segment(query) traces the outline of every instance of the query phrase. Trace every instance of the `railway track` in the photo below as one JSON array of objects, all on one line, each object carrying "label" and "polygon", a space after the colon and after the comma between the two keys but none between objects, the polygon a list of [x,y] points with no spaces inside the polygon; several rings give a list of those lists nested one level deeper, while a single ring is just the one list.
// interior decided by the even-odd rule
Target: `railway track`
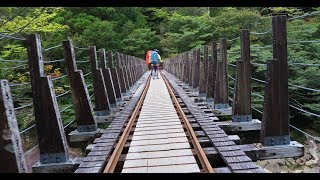
[{"label": "railway track", "polygon": [[[161,73],[160,79],[151,80],[151,77],[146,78],[144,87],[141,86],[133,97],[133,102],[126,105],[130,108],[124,109],[123,115],[116,118],[109,126],[104,134],[99,138],[95,140],[95,144],[91,151],[81,164],[76,172],[131,173],[201,173],[228,172],[263,172],[263,170],[252,162],[227,136],[223,131],[201,112],[201,109],[196,108],[197,105],[187,101],[188,96],[176,87],[178,87],[168,76]],[[221,159],[208,159],[208,153],[204,148],[213,147],[219,154]],[[208,138],[207,143],[199,142],[199,131],[199,127],[194,127],[190,122],[194,123],[195,119],[200,126],[203,138]],[[191,112],[192,118],[190,118],[190,114],[187,116],[181,106],[187,106]],[[129,113],[131,108],[132,113]]]}]

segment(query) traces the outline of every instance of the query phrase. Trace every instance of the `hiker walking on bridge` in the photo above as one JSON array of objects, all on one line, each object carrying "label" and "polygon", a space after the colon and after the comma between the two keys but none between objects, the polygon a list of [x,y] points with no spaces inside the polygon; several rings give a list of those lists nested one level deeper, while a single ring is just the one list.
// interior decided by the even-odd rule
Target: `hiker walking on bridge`
[{"label": "hiker walking on bridge", "polygon": [[159,64],[161,61],[161,56],[159,55],[159,51],[158,49],[154,49],[150,54],[150,61],[152,68],[151,74],[153,77],[154,80],[156,76],[157,79],[159,79],[158,72],[159,74],[158,70],[159,72]]}]

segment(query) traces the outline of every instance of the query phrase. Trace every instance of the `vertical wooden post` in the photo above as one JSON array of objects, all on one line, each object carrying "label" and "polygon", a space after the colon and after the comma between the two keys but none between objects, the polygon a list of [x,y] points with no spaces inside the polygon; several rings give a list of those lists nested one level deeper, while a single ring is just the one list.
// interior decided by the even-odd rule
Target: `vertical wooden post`
[{"label": "vertical wooden post", "polygon": [[116,108],[117,106],[116,98],[115,93],[113,82],[111,75],[110,69],[106,67],[106,58],[105,49],[101,49],[99,50],[100,62],[100,67],[102,71],[104,81],[105,85],[106,91],[110,105],[111,108]]},{"label": "vertical wooden post", "polygon": [[136,67],[135,61],[135,57],[133,56],[131,56],[131,70],[132,80],[132,84],[133,86],[136,82],[135,71],[135,65]]},{"label": "vertical wooden post", "polygon": [[139,70],[143,71],[142,67],[139,67],[138,64],[139,60],[135,57],[133,57],[133,68],[132,66],[133,70],[133,81],[135,82],[133,82],[135,85],[138,79],[137,71]]},{"label": "vertical wooden post", "polygon": [[205,77],[204,81],[205,89],[205,97],[208,97],[208,86],[209,72],[208,74],[209,66],[209,54],[208,50],[209,52],[208,47],[209,49],[208,45],[205,45],[204,48],[204,71]]},{"label": "vertical wooden post", "polygon": [[209,64],[209,68],[208,73],[209,73],[208,88],[208,100],[213,102],[213,98],[215,93],[215,84],[216,80],[217,66],[217,43],[216,41],[212,41],[211,44],[211,60]]},{"label": "vertical wooden post", "polygon": [[186,56],[186,53],[183,53],[182,57],[182,61],[184,69],[183,74],[183,82],[187,83],[188,81],[188,64]]},{"label": "vertical wooden post", "polygon": [[200,61],[201,59],[200,48],[197,48],[195,51],[195,65],[194,63],[195,69],[195,75],[194,82],[195,80],[194,84],[194,88],[198,89],[197,90],[199,89],[200,79]]},{"label": "vertical wooden post", "polygon": [[144,72],[146,65],[144,64],[140,64],[142,60],[138,58],[135,57],[135,63],[134,61],[135,65],[134,69],[135,71],[135,82],[137,82],[140,77],[139,75],[140,71],[144,73]]},{"label": "vertical wooden post", "polygon": [[[108,56],[108,66],[110,70],[113,83],[115,93],[117,100],[117,102],[122,102],[121,89],[119,79],[117,68],[114,68],[113,63],[113,55],[111,50],[107,52]],[[118,53],[117,54],[118,56]]]},{"label": "vertical wooden post", "polygon": [[214,109],[225,109],[229,108],[228,89],[227,67],[227,53],[226,38],[221,38],[220,41],[220,60],[218,60],[217,65],[217,70],[216,79],[214,101]]},{"label": "vertical wooden post", "polygon": [[182,82],[184,82],[184,78],[185,68],[184,59],[184,55],[182,52],[180,55],[180,63],[181,67],[179,68],[181,68],[181,72],[180,77]]},{"label": "vertical wooden post", "polygon": [[64,53],[65,60],[66,64],[68,79],[69,77],[70,86],[72,101],[74,108],[76,118],[77,126],[77,131],[69,133],[70,141],[85,141],[89,139],[86,139],[91,137],[89,132],[95,132],[98,130],[96,120],[94,116],[93,117],[93,112],[91,103],[88,92],[87,86],[85,85],[83,73],[82,71],[77,69],[75,55],[73,45],[71,40],[63,41]]},{"label": "vertical wooden post", "polygon": [[131,62],[131,58],[128,54],[125,59],[126,67],[127,67],[127,71],[128,81],[129,87],[132,87],[133,83],[132,82],[132,72],[131,68],[132,64]]},{"label": "vertical wooden post", "polygon": [[176,77],[179,78],[179,55],[177,55],[174,60],[174,61],[175,66],[174,64],[175,71],[174,69]]},{"label": "vertical wooden post", "polygon": [[133,70],[133,78],[134,76],[133,80],[135,85],[138,79],[138,73],[139,69],[141,71],[143,71],[142,67],[140,67],[139,63],[140,61],[135,57],[133,57],[133,68],[132,66]]},{"label": "vertical wooden post", "polygon": [[128,90],[130,90],[130,86],[129,82],[128,73],[127,58],[127,55],[125,54],[120,54],[122,55],[121,60],[121,66],[122,64],[124,78],[127,89]]},{"label": "vertical wooden post", "polygon": [[191,82],[192,89],[195,90],[196,86],[195,82],[196,76],[195,74],[196,70],[196,50],[195,51],[194,49],[190,55],[191,64],[190,65],[192,69],[191,76],[192,81]]},{"label": "vertical wooden post", "polygon": [[189,82],[188,80],[188,82],[189,86],[193,87],[193,72],[194,74],[193,70],[194,70],[193,64],[193,60],[191,56],[192,56],[192,52],[187,52],[188,69],[189,74],[188,77]]},{"label": "vertical wooden post", "polygon": [[98,68],[97,61],[96,47],[92,45],[89,49],[90,60],[92,75],[93,83],[93,87],[95,99],[95,114],[98,116],[105,116],[110,114],[110,109],[109,94],[108,94],[106,85],[108,84],[109,86],[109,82],[105,82],[105,79],[101,68]]},{"label": "vertical wooden post", "polygon": [[203,62],[201,64],[201,68],[200,72],[201,74],[200,79],[199,96],[200,97],[207,97],[207,87],[208,71],[207,73],[208,65],[208,47],[209,46],[205,45],[203,47]]},{"label": "vertical wooden post", "polygon": [[115,55],[116,61],[116,68],[119,76],[119,80],[120,84],[121,92],[123,94],[122,96],[126,95],[126,93],[128,89],[128,88],[125,82],[124,69],[122,66],[121,60],[122,56],[122,54],[117,52]]},{"label": "vertical wooden post", "polygon": [[251,102],[251,84],[250,55],[250,42],[249,31],[248,29],[244,29],[240,31],[240,36],[241,56],[241,60],[236,62],[236,71],[235,90],[233,103],[232,120],[234,122],[245,122],[252,121]]},{"label": "vertical wooden post", "polygon": [[262,122],[262,126],[260,139],[262,144],[266,146],[281,145],[290,144],[289,112],[288,95],[288,72],[287,49],[286,15],[276,15],[272,17],[272,23],[273,53],[273,60],[269,61],[267,67],[265,89],[264,104]]},{"label": "vertical wooden post", "polygon": [[184,70],[182,58],[182,54],[179,54],[179,77],[182,82],[183,80],[183,72]]},{"label": "vertical wooden post", "polygon": [[173,65],[174,69],[175,70],[173,70],[176,77],[178,78],[177,73],[178,75],[178,55],[173,58],[174,62],[173,60],[174,66]]},{"label": "vertical wooden post", "polygon": [[177,55],[173,60],[173,71],[175,76],[177,76]]},{"label": "vertical wooden post", "polygon": [[43,66],[43,62],[41,42],[39,34],[33,34],[27,36],[26,41],[28,56],[28,60],[30,75],[32,91],[35,118],[37,130],[40,154],[40,160],[41,164],[45,164],[67,162],[69,159],[64,129],[62,124],[59,110],[51,78],[44,74]]},{"label": "vertical wooden post", "polygon": [[23,149],[16,117],[15,112],[8,81],[6,80],[0,80],[0,150],[0,173],[24,173],[28,172],[27,164],[25,158]]},{"label": "vertical wooden post", "polygon": [[130,56],[131,70],[131,77],[132,85],[136,84],[135,83],[135,63],[134,59],[135,57],[134,56]]}]

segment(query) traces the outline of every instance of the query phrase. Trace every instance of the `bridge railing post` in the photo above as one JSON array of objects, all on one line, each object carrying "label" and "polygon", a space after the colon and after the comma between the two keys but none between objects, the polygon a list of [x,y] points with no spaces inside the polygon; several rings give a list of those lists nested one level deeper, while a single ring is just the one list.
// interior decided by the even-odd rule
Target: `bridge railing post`
[{"label": "bridge railing post", "polygon": [[178,78],[180,79],[180,62],[179,64],[180,58],[178,54],[177,57],[175,59],[175,70]]},{"label": "bridge railing post", "polygon": [[181,68],[180,70],[181,66],[180,61],[181,59],[180,54],[179,54],[176,59],[176,66],[177,76],[179,79],[180,81],[181,79],[181,75],[180,77],[181,73],[180,75],[181,71]]},{"label": "bridge railing post", "polygon": [[109,96],[106,85],[108,84],[109,86],[109,82],[105,82],[105,80],[103,72],[101,68],[98,68],[97,59],[96,47],[92,45],[89,49],[90,60],[92,76],[93,84],[93,88],[95,100],[95,112],[96,116],[104,116],[110,115],[110,111],[111,109],[109,100]]},{"label": "bridge railing post", "polygon": [[174,64],[175,66],[174,62],[175,58],[174,56],[171,60],[170,65],[171,63],[170,70],[173,75],[174,75],[175,71],[175,67]]},{"label": "bridge railing post", "polygon": [[144,71],[144,67],[140,66],[140,61],[142,60],[140,60],[136,57],[132,57],[133,67],[132,65],[133,73],[133,78],[134,84],[135,86],[137,82],[140,77],[139,75],[138,77],[138,71],[144,72],[142,71]]},{"label": "bridge railing post", "polygon": [[172,60],[171,58],[168,62],[168,72],[172,73]]},{"label": "bridge railing post", "polygon": [[[144,75],[146,65],[143,63],[145,63],[142,59],[135,57],[134,58],[134,67],[135,79],[135,83],[137,83],[137,82],[142,75],[143,73]],[[142,63],[144,64],[141,64]]]},{"label": "bridge railing post", "polygon": [[183,78],[183,82],[186,84],[188,80],[187,81],[188,70],[188,66],[186,57],[186,53],[184,52],[182,55],[182,61],[184,70],[183,71],[183,76],[182,74]]},{"label": "bridge railing post", "polygon": [[171,65],[171,71],[174,75],[176,73],[175,70],[175,60],[176,56],[172,58]]},{"label": "bridge railing post", "polygon": [[190,65],[192,70],[191,73],[191,85],[193,93],[195,90],[196,92],[196,85],[195,81],[196,77],[195,73],[196,71],[196,58],[197,52],[196,54],[196,49],[194,49],[190,55],[191,64]]},{"label": "bridge railing post", "polygon": [[208,47],[209,46],[205,45],[203,47],[203,62],[201,62],[201,72],[200,82],[199,93],[199,97],[207,98],[207,93],[208,71]]},{"label": "bridge railing post", "polygon": [[137,71],[139,70],[143,71],[143,69],[142,69],[143,67],[139,67],[138,64],[139,61],[137,61],[137,58],[133,56],[132,57],[132,67],[133,81],[133,85],[136,85],[137,81],[139,78],[137,76]]},{"label": "bridge railing post", "polygon": [[135,57],[133,56],[131,56],[131,66],[132,80],[133,85],[136,85],[137,78],[136,75],[137,65],[135,59]]},{"label": "bridge railing post", "polygon": [[77,129],[69,134],[70,140],[72,142],[85,141],[93,139],[96,136],[100,135],[100,131],[97,126],[96,120],[93,114],[93,110],[89,96],[88,90],[84,80],[83,72],[77,69],[75,56],[73,44],[72,44],[71,40],[63,41],[64,53],[65,60],[66,64],[67,73],[70,85],[71,97],[75,113],[77,125]]},{"label": "bridge railing post", "polygon": [[27,36],[26,41],[28,56],[28,60],[30,75],[35,118],[38,138],[40,155],[40,161],[33,166],[33,172],[63,172],[63,170],[72,171],[74,162],[70,162],[68,151],[67,143],[57,101],[52,82],[51,77],[45,75],[43,67],[43,61],[40,34],[32,34]]},{"label": "bridge railing post", "polygon": [[189,71],[188,78],[188,83],[191,88],[193,85],[193,66],[192,53],[193,52],[189,51],[187,53],[186,59],[187,57],[188,67],[188,73]]},{"label": "bridge railing post", "polygon": [[194,58],[195,62],[194,66],[195,66],[194,74],[195,72],[194,76],[195,74],[194,81],[194,85],[193,87],[197,90],[195,91],[199,91],[200,77],[200,71],[201,55],[200,48],[197,48],[195,51],[195,56]]},{"label": "bridge railing post", "polygon": [[287,43],[286,20],[286,15],[276,15],[272,17],[272,27],[273,49],[273,60],[268,61],[267,68],[263,112],[262,123],[262,127],[260,135],[260,140],[263,145],[266,146],[283,145],[290,144],[289,112],[288,95],[288,76]]},{"label": "bridge railing post", "polygon": [[236,71],[234,91],[233,107],[232,114],[232,121],[235,122],[248,122],[252,121],[251,100],[251,81],[250,58],[250,42],[249,31],[248,29],[244,29],[240,31],[240,38],[241,56],[241,60],[236,61]]},{"label": "bridge railing post", "polygon": [[127,59],[127,55],[125,54],[120,54],[122,55],[121,58],[121,63],[123,70],[124,80],[126,81],[124,81],[126,85],[127,89],[127,93],[130,89],[130,87],[128,73],[128,69],[127,65],[128,65],[126,61]]},{"label": "bridge railing post", "polygon": [[180,69],[179,76],[181,81],[183,82],[184,67],[183,58],[182,54],[181,53],[179,56],[179,71]]},{"label": "bridge railing post", "polygon": [[122,56],[122,53],[120,53],[116,52],[115,55],[116,67],[119,77],[120,86],[121,90],[122,97],[127,96],[127,92],[128,88],[125,82],[125,77],[124,73],[125,69],[122,66],[121,60]]},{"label": "bridge railing post", "polygon": [[[117,101],[119,103],[123,102],[121,94],[121,90],[117,68],[114,67],[113,58],[114,55],[110,49],[107,53],[108,61],[108,68],[110,69],[113,85],[114,90]],[[105,67],[105,65],[104,67],[101,60],[101,66],[102,68]]]},{"label": "bridge railing post", "polygon": [[9,84],[7,80],[0,80],[0,150],[1,148],[0,155],[0,173],[28,173],[28,169],[21,140],[13,103],[13,98],[12,100]]},{"label": "bridge railing post", "polygon": [[217,69],[215,85],[214,106],[214,112],[216,116],[221,115],[231,115],[231,109],[229,106],[228,91],[228,87],[227,66],[227,49],[226,38],[221,38],[219,44],[220,48],[220,52],[219,57],[217,63]]},{"label": "bridge railing post", "polygon": [[129,55],[127,55],[124,62],[126,65],[127,69],[128,83],[130,88],[131,88],[133,84],[132,77],[132,67],[131,56]]},{"label": "bridge railing post", "polygon": [[214,107],[213,101],[214,103],[215,88],[216,76],[217,70],[216,72],[217,66],[217,43],[216,41],[212,41],[211,44],[211,61],[209,61],[208,74],[208,92],[207,97],[208,95],[207,102],[211,107]]},{"label": "bridge railing post", "polygon": [[112,78],[112,76],[109,68],[106,67],[106,56],[105,49],[99,49],[100,65],[101,70],[103,75],[104,83],[105,83],[106,91],[110,105],[110,110],[112,111],[116,110],[113,108],[117,108],[117,104],[115,92],[114,85]]},{"label": "bridge railing post", "polygon": [[177,56],[176,55],[173,59],[172,64],[172,69],[173,75],[177,76],[175,75],[177,75],[177,71],[176,60]]}]

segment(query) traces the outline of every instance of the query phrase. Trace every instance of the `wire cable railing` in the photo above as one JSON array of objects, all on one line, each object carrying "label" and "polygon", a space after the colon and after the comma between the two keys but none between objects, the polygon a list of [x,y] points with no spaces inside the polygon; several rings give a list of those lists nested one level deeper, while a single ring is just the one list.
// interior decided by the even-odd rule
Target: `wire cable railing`
[{"label": "wire cable railing", "polygon": [[17,65],[19,66],[8,67],[4,67],[0,68],[3,70],[12,69],[22,68],[26,68],[26,66],[24,65]]},{"label": "wire cable railing", "polygon": [[288,44],[292,44],[305,43],[320,43],[320,40],[306,40],[304,41],[288,41]]},{"label": "wire cable railing", "polygon": [[28,63],[28,61],[26,60],[12,60],[0,59],[0,62],[8,62],[21,63]]},{"label": "wire cable railing", "polygon": [[267,30],[263,32],[250,32],[250,34],[258,35],[262,35],[266,34],[273,31],[271,30],[273,29],[268,29],[270,30]]},{"label": "wire cable railing", "polygon": [[76,63],[85,63],[91,61],[89,60],[80,60],[76,61]]},{"label": "wire cable railing", "polygon": [[76,118],[73,119],[73,120],[68,123],[64,126],[64,130],[66,128],[74,122],[76,121]]},{"label": "wire cable railing", "polygon": [[32,83],[28,82],[25,82],[23,83],[13,84],[9,84],[9,87],[13,87],[18,86],[28,85]]},{"label": "wire cable railing", "polygon": [[[318,117],[320,117],[320,115],[318,114],[313,113],[305,110],[301,108],[299,108],[290,104],[289,105],[289,106],[295,109],[308,114]],[[261,95],[256,93],[252,92],[252,94],[261,98],[263,98],[265,97]]]},{"label": "wire cable railing", "polygon": [[13,109],[18,110],[19,110],[24,108],[33,106],[33,102],[30,103],[16,108]]},{"label": "wire cable railing", "polygon": [[255,46],[251,46],[250,48],[255,49],[270,48],[274,46],[273,45],[259,46],[253,45]]},{"label": "wire cable railing", "polygon": [[21,131],[20,130],[20,134],[23,134],[36,126],[36,124],[34,124],[25,129]]},{"label": "wire cable railing", "polygon": [[316,92],[320,92],[320,90],[306,87],[296,85],[292,84],[287,84],[292,87],[296,87],[302,89]]},{"label": "wire cable railing", "polygon": [[235,81],[235,78],[234,78],[229,75],[228,76],[229,78]]},{"label": "wire cable railing", "polygon": [[56,96],[56,98],[58,98],[63,96],[69,93],[71,91],[69,90],[65,92]]},{"label": "wire cable railing", "polygon": [[62,47],[62,44],[61,44],[47,48],[42,48],[42,51],[46,52],[47,51],[60,47]]},{"label": "wire cable railing", "polygon": [[84,75],[83,76],[85,77],[89,75],[90,74],[92,73],[90,72],[89,72]]},{"label": "wire cable railing", "polygon": [[67,77],[67,75],[63,75],[55,78],[52,78],[52,81],[58,80],[63,78]]},{"label": "wire cable railing", "polygon": [[252,77],[250,78],[258,82],[265,83],[267,81],[265,81],[255,78]]},{"label": "wire cable railing", "polygon": [[230,42],[236,40],[240,38],[240,36],[236,37],[232,39],[228,39],[226,40]]},{"label": "wire cable railing", "polygon": [[236,65],[234,64],[228,63],[229,66],[236,67]]},{"label": "wire cable railing", "polygon": [[71,104],[67,106],[60,111],[60,113],[64,112],[65,111],[74,105],[72,104]]},{"label": "wire cable railing", "polygon": [[86,47],[82,47],[72,46],[76,49],[83,50],[88,50],[90,49]]},{"label": "wire cable railing", "polygon": [[289,104],[289,106],[295,109],[308,114],[318,117],[320,117],[320,115],[318,114],[313,113],[305,110],[301,108],[299,108],[295,106]]},{"label": "wire cable railing", "polygon": [[[302,133],[307,136],[310,137],[315,140],[319,142],[320,142],[320,139],[317,137],[313,136],[298,128],[290,124],[288,125],[293,128],[301,133]],[[263,114],[263,112],[254,107],[251,108],[253,109],[261,114]]]},{"label": "wire cable railing", "polygon": [[57,62],[61,62],[65,60],[63,59],[59,59],[57,60],[47,61],[43,61],[44,64],[53,63]]},{"label": "wire cable railing", "polygon": [[320,64],[316,64],[304,63],[287,63],[290,65],[295,65],[308,66],[315,66],[320,67]]},{"label": "wire cable railing", "polygon": [[318,14],[320,13],[320,11],[315,11],[317,12],[308,13],[310,14],[305,14],[303,15],[290,18],[287,19],[287,21],[291,21],[292,20],[306,17]]},{"label": "wire cable railing", "polygon": [[3,38],[0,38],[0,40],[3,39],[9,39],[20,40],[24,41],[22,40],[27,40],[25,38],[12,36],[13,35],[4,34],[0,33],[0,36]]}]

